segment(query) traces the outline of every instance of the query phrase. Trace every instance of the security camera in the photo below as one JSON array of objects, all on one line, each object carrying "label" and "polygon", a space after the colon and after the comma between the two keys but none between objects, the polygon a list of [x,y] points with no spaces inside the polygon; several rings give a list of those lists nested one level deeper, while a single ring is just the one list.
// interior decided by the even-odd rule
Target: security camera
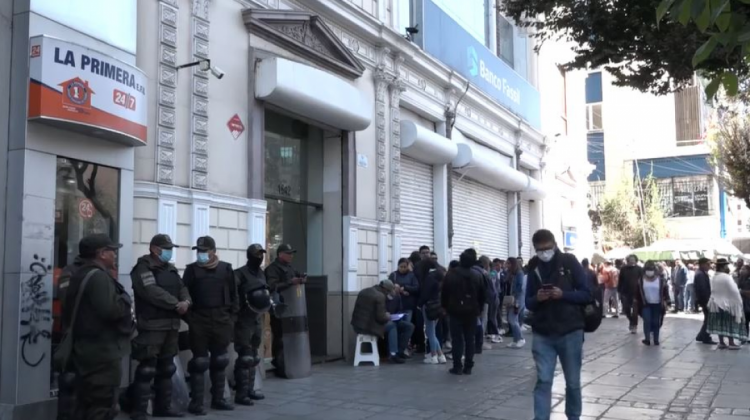
[{"label": "security camera", "polygon": [[223,78],[225,73],[220,69],[218,67],[212,66],[211,65],[210,70],[212,75],[218,79],[222,79]]}]

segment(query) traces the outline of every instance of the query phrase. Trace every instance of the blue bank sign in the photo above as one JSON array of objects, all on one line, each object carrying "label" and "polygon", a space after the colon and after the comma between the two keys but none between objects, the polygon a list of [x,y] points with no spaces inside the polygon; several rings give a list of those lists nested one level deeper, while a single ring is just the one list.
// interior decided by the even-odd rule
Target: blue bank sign
[{"label": "blue bank sign", "polygon": [[450,17],[438,6],[430,0],[424,0],[424,50],[438,59],[466,78],[473,84],[501,104],[525,120],[535,129],[541,129],[540,96],[537,90],[502,60],[495,55]]}]

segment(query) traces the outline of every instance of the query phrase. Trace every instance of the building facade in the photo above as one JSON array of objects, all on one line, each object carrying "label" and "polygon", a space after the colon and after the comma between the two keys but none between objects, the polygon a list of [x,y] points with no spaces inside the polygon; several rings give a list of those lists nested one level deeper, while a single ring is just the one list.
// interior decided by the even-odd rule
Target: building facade
[{"label": "building facade", "polygon": [[[309,275],[306,291],[312,356],[329,360],[350,355],[354,337],[348,323],[357,293],[394,271],[397,260],[427,244],[445,264],[469,246],[490,257],[532,256],[531,233],[548,223],[566,249],[586,254],[585,182],[585,164],[569,152],[579,135],[567,126],[566,79],[556,68],[557,58],[534,55],[531,39],[495,11],[494,1],[474,0],[457,9],[455,2],[443,0],[131,0],[118,2],[118,11],[88,4],[89,19],[70,21],[72,15],[47,1],[17,0],[0,6],[0,69],[0,107],[1,158],[9,163],[0,180],[7,194],[0,197],[3,263],[0,419],[43,418],[53,410],[56,381],[50,366],[52,350],[60,338],[57,275],[76,255],[78,239],[91,232],[104,232],[125,245],[119,255],[119,280],[130,288],[129,271],[136,258],[146,253],[152,235],[166,232],[181,246],[173,261],[181,269],[195,258],[189,248],[200,235],[214,236],[220,258],[236,266],[244,264],[247,244],[264,243],[273,259],[280,244],[291,243],[298,251],[294,268]],[[122,27],[104,29],[116,14]]]}]

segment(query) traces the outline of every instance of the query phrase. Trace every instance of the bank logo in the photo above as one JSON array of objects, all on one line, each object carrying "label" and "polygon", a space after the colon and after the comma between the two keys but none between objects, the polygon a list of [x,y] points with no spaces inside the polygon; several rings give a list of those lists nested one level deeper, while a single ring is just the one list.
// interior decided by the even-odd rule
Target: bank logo
[{"label": "bank logo", "polygon": [[468,62],[469,70],[469,74],[473,77],[479,76],[479,61],[477,52],[473,46],[470,46],[467,51]]}]

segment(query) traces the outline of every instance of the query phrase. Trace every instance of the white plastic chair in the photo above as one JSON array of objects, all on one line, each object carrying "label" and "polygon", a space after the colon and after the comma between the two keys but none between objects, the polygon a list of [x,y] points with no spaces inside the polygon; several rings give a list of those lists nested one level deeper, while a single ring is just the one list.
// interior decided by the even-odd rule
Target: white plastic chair
[{"label": "white plastic chair", "polygon": [[[379,358],[378,343],[378,337],[370,335],[358,334],[355,349],[354,368],[365,362],[372,362],[375,366],[379,366],[380,356]],[[367,352],[363,352],[363,348],[366,344],[370,344],[371,351]]]}]

